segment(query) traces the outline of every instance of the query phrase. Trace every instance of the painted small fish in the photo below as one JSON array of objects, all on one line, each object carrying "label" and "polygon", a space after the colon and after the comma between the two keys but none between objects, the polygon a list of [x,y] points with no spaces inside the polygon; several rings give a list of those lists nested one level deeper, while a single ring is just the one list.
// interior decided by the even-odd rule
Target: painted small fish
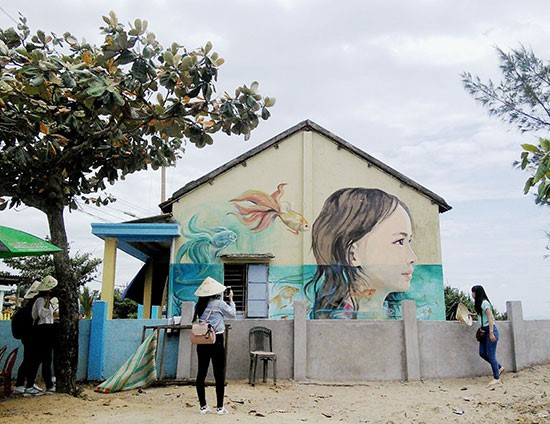
[{"label": "painted small fish", "polygon": [[200,263],[205,264],[214,262],[215,258],[219,257],[222,251],[229,246],[237,241],[237,234],[231,230],[221,226],[213,227],[200,228],[197,223],[199,213],[195,214],[190,220],[188,226],[188,232],[183,232],[183,234],[188,240],[182,245],[178,251],[176,259],[176,263],[180,263],[183,257],[187,255],[190,261],[194,263]]},{"label": "painted small fish", "polygon": [[270,299],[270,303],[274,303],[278,309],[282,309],[285,307],[290,305],[295,295],[299,292],[298,288],[290,286],[283,286],[279,291],[277,295]]},{"label": "painted small fish", "polygon": [[[281,202],[280,199],[284,193],[284,188],[288,183],[282,183],[277,186],[277,190],[270,195],[264,192],[257,190],[250,190],[246,191],[239,196],[230,200],[234,205],[238,212],[238,214],[232,212],[228,213],[234,215],[245,225],[251,227],[251,231],[258,232],[263,231],[269,228],[277,217],[286,225],[288,231],[297,235],[301,231],[305,231],[309,230],[309,224],[305,218],[300,214],[292,210],[292,205],[288,202]],[[250,202],[254,206],[241,206],[238,202]]]}]

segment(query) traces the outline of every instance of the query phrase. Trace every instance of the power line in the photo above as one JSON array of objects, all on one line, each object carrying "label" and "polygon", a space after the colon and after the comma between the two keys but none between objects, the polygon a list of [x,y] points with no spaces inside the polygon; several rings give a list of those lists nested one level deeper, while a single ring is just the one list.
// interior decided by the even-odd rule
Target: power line
[{"label": "power line", "polygon": [[0,11],[1,11],[17,25],[19,24],[9,13],[0,6]]}]

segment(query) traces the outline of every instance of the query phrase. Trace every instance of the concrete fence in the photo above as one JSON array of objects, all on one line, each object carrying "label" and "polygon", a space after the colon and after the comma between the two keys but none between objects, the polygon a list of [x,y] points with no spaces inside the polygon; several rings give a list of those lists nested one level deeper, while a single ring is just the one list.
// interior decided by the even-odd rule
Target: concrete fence
[{"label": "concrete fence", "polygon": [[[305,302],[296,302],[294,306],[294,320],[229,320],[227,379],[247,379],[249,364],[248,333],[253,326],[264,326],[272,330],[274,350],[277,354],[277,370],[279,378],[285,379],[327,381],[348,381],[415,380],[422,378],[448,378],[490,375],[489,365],[478,357],[478,344],[475,339],[476,325],[469,327],[459,322],[437,321],[417,321],[414,301],[403,301],[403,321],[307,320]],[[81,320],[78,380],[100,380],[112,375],[139,346],[144,325],[166,324],[166,320],[106,320],[106,302],[95,302],[94,307],[94,320]],[[497,321],[500,337],[497,353],[500,362],[510,371],[516,371],[531,365],[550,363],[550,320],[523,321],[521,302],[507,302],[508,321]],[[167,337],[164,365],[165,377],[191,379],[196,375],[196,353],[190,342],[189,330],[183,330],[178,334]],[[7,343],[10,349],[20,344],[10,336],[9,322],[0,322],[0,346]],[[190,322],[194,303],[184,302],[182,306],[182,323]]]}]

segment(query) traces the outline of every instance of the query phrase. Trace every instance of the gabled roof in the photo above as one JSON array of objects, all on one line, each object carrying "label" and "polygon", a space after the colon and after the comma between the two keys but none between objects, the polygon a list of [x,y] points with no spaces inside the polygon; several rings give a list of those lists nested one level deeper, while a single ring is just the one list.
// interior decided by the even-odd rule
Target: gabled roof
[{"label": "gabled roof", "polygon": [[178,190],[167,200],[159,205],[164,214],[172,212],[172,205],[183,196],[207,182],[233,168],[265,150],[281,142],[299,132],[304,131],[314,131],[322,135],[338,145],[339,148],[344,149],[366,161],[370,166],[374,166],[397,179],[404,184],[430,198],[432,202],[438,205],[440,213],[446,212],[452,208],[443,198],[390,167],[310,120],[305,120],[243,154],[230,161],[198,179],[190,182]]}]

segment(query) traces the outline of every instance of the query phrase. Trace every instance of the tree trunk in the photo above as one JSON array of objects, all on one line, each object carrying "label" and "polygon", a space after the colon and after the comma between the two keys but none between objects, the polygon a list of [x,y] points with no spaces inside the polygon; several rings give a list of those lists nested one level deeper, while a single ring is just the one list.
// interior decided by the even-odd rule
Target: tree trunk
[{"label": "tree trunk", "polygon": [[67,237],[63,215],[64,205],[53,205],[49,204],[46,212],[50,229],[51,242],[64,250],[53,254],[56,277],[58,281],[57,291],[59,300],[59,309],[60,321],[58,354],[54,355],[55,369],[57,370],[56,379],[57,392],[66,393],[77,396],[76,376],[78,363],[79,320],[78,301],[78,284],[69,258]]}]

